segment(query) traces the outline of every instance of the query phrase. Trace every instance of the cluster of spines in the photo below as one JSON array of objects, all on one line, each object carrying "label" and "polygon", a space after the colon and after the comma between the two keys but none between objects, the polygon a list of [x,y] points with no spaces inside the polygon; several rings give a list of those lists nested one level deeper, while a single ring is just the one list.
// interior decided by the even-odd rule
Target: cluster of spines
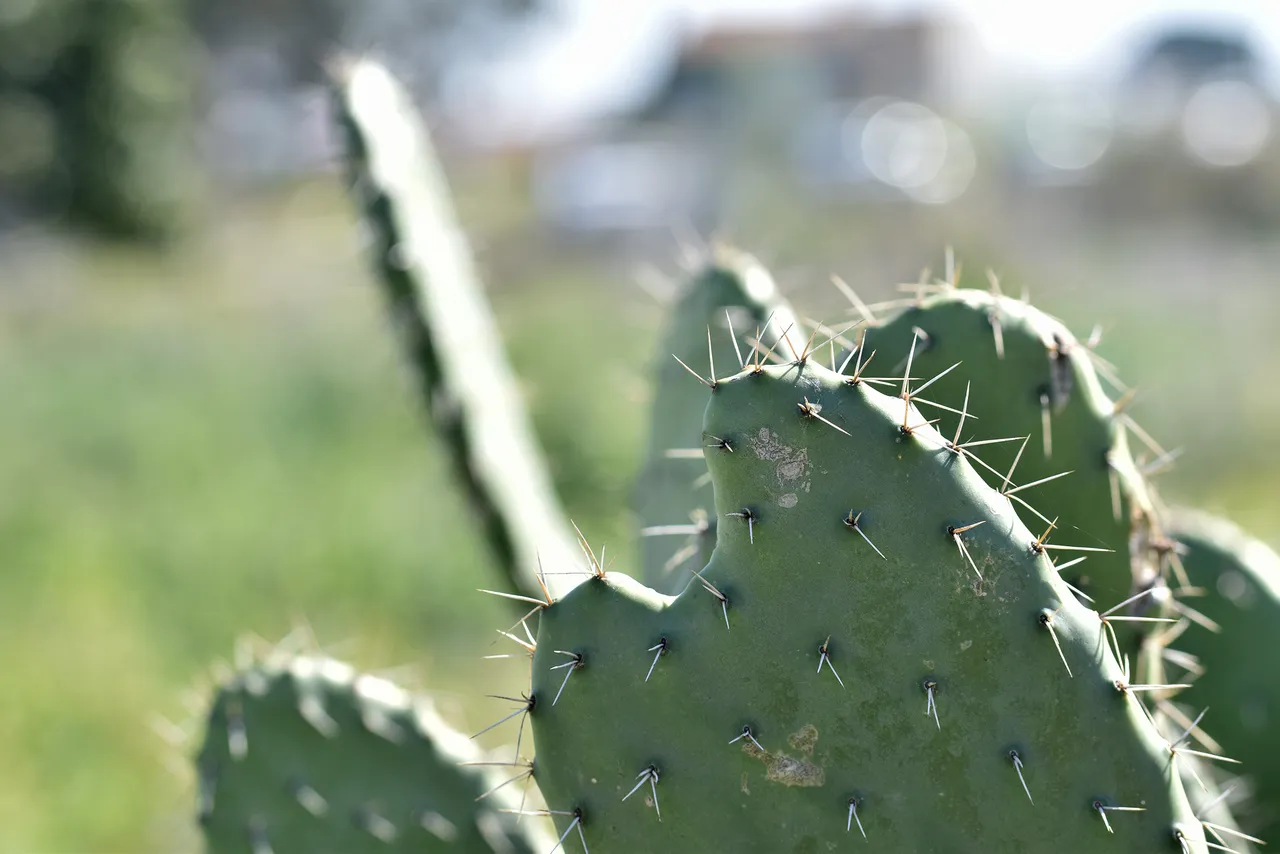
[{"label": "cluster of spines", "polygon": [[[1086,341],[1078,342],[1063,328],[1041,333],[1050,380],[1036,390],[1041,412],[1040,431],[1045,459],[1052,457],[1052,419],[1073,393],[1082,394],[1074,374],[1074,352],[1085,354],[1085,385],[1096,385],[1093,375],[1108,381],[1121,395],[1113,402],[1099,386],[1091,397],[1104,403],[1098,414],[1109,423],[1115,441],[1099,461],[1109,480],[1113,518],[1120,523],[1128,506],[1130,534],[1124,546],[1130,569],[1131,594],[1122,605],[1134,622],[1176,623],[1166,634],[1143,634],[1144,654],[1190,665],[1189,674],[1196,664],[1167,647],[1191,622],[1216,633],[1220,628],[1184,600],[1197,593],[1188,582],[1172,542],[1163,530],[1164,512],[1150,478],[1168,468],[1179,452],[1165,450],[1126,411],[1136,392],[1119,381],[1114,367],[1095,352],[1102,332],[1097,327]],[[928,285],[924,276],[919,283],[900,286],[913,296],[869,307],[845,283],[836,283],[868,328],[885,325],[875,312],[885,309],[915,310],[923,307],[928,295],[965,294],[958,287],[958,270],[949,252],[947,278]],[[994,351],[998,359],[1005,359],[1003,315],[1009,302],[993,272],[987,271],[990,288],[987,311]],[[1063,471],[1010,490],[1011,474],[1004,477],[999,489],[1019,505],[1020,510],[1051,526],[1059,521],[1047,518],[1016,493],[1069,474]],[[1015,469],[1033,436],[993,439],[969,444],[991,444],[1022,440],[1012,465]],[[1133,459],[1125,435],[1134,435],[1148,450],[1151,460]],[[935,344],[930,333],[914,326],[914,341],[925,351]],[[1093,603],[1084,590],[1071,586],[1078,599]],[[1083,556],[1059,567],[1059,572],[1083,562]],[[1001,474],[975,457],[976,462],[997,478]],[[1018,305],[1029,310],[1029,297],[1024,293]],[[963,413],[956,432],[957,442],[964,425]],[[862,347],[850,344],[849,358]]]},{"label": "cluster of spines", "polygon": [[[1099,462],[1109,479],[1112,515],[1117,522],[1122,521],[1125,504],[1131,507],[1129,520],[1133,531],[1129,547],[1134,593],[1155,589],[1152,599],[1164,599],[1166,593],[1174,608],[1195,622],[1200,616],[1181,603],[1172,603],[1173,595],[1188,586],[1177,555],[1160,521],[1164,514],[1150,479],[1168,469],[1181,452],[1165,450],[1127,411],[1137,392],[1119,380],[1115,367],[1096,352],[1101,339],[1101,327],[1095,327],[1087,340],[1078,342],[1064,327],[1042,335],[1050,380],[1034,390],[1040,407],[1040,440],[1046,460],[1053,455],[1052,418],[1077,391],[1073,365],[1074,353],[1083,353],[1088,373],[1108,382],[1120,396],[1113,400],[1098,385],[1097,394],[1105,404],[1097,415],[1109,423],[1116,439]],[[913,291],[913,297],[869,307],[853,296],[869,327],[882,325],[874,310],[885,308],[912,309],[923,307],[927,295],[958,293],[958,271],[949,254],[947,278],[928,286],[922,282],[901,287]],[[992,345],[998,359],[1005,359],[1003,314],[1009,301],[993,271],[988,271],[989,299],[986,316],[992,332]],[[1146,449],[1145,456],[1135,459],[1130,453],[1126,436],[1134,436]],[[915,329],[923,348],[932,346],[931,335],[917,327]],[[1135,613],[1142,613],[1153,604],[1134,596]],[[1170,577],[1176,578],[1182,586],[1176,591],[1166,589]],[[1029,310],[1029,296],[1024,292],[1017,304]],[[1021,456],[1032,436],[1022,437]],[[1094,384],[1092,377],[1086,377],[1086,384]],[[1023,509],[1036,512],[1023,503]]]},{"label": "cluster of spines", "polygon": [[[1115,367],[1097,353],[1102,328],[1097,325],[1085,342],[1058,331],[1043,336],[1050,381],[1038,388],[1041,440],[1045,459],[1052,457],[1052,416],[1064,406],[1074,390],[1073,352],[1084,353],[1087,385],[1094,374],[1109,383],[1119,396],[1113,402],[1099,387],[1098,394],[1106,405],[1098,413],[1111,424],[1116,440],[1100,462],[1109,480],[1112,515],[1118,523],[1128,505],[1131,533],[1127,545],[1134,594],[1102,614],[1115,619],[1145,624],[1138,653],[1142,670],[1154,682],[1163,683],[1166,663],[1181,669],[1193,680],[1205,672],[1195,657],[1170,647],[1192,624],[1217,634],[1221,627],[1184,600],[1204,593],[1191,585],[1172,538],[1164,531],[1167,514],[1150,479],[1168,470],[1181,450],[1165,450],[1127,411],[1137,392],[1120,381]],[[1147,714],[1158,729],[1180,733],[1169,738],[1170,745],[1181,746],[1194,736],[1212,753],[1181,750],[1188,759],[1183,770],[1184,781],[1209,793],[1207,811],[1217,806],[1226,796],[1206,786],[1190,755],[1232,763],[1237,761],[1221,756],[1222,748],[1199,727],[1204,711],[1194,720],[1171,702],[1174,693],[1189,687],[1187,683],[1161,685],[1149,695],[1158,715]],[[926,295],[957,293],[959,273],[949,249],[946,278],[926,285],[927,272],[917,284],[899,286],[912,296],[869,307],[842,280],[834,281],[863,323],[872,328],[882,325],[877,310],[913,310],[925,305]],[[1005,359],[1003,310],[1007,301],[995,272],[988,270],[990,304],[987,313],[995,356]],[[1260,842],[1229,827],[1205,822],[1205,827],[1225,845],[1221,832],[1236,834],[1248,842]],[[1135,437],[1145,448],[1146,459],[1131,456],[1125,434]],[[1010,495],[1025,511],[1054,527],[1058,520],[1048,520],[1023,499]],[[915,339],[927,349],[934,343],[929,333],[914,326]],[[1015,468],[1032,436],[1025,436],[1013,463]],[[1094,603],[1083,591],[1067,583],[1080,601]],[[1060,572],[1085,560],[1084,555],[1058,567]],[[1165,632],[1146,631],[1161,623],[1173,624]],[[1061,476],[1066,472],[1021,486],[1025,489]],[[1109,623],[1107,627],[1116,650],[1122,648]],[[1018,302],[1026,309],[1031,305],[1025,290]],[[862,349],[849,343],[849,358]],[[957,442],[965,420],[963,414],[957,432]],[[976,444],[1012,441],[999,438]],[[1000,488],[1005,493],[1011,474]]]},{"label": "cluster of spines", "polygon": [[[710,476],[700,447],[683,447],[696,441],[706,399],[685,383],[681,367],[694,362],[705,340],[712,376],[718,352],[722,363],[744,360],[734,327],[757,330],[751,346],[797,350],[801,342],[788,337],[794,330],[794,317],[766,269],[749,255],[717,243],[690,259],[688,281],[677,303],[667,306],[668,324],[654,375],[647,457],[633,485],[633,500],[640,523],[642,582],[660,593],[677,593],[687,581],[686,567],[705,565],[715,544],[717,521],[711,506]],[[712,336],[712,327],[727,329],[729,345]],[[669,544],[677,537],[681,539],[673,549]]]},{"label": "cluster of spines", "polygon": [[1280,754],[1276,754],[1274,729],[1270,725],[1271,713],[1280,708],[1280,692],[1267,670],[1250,651],[1273,648],[1280,631],[1280,556],[1230,521],[1186,508],[1173,508],[1167,525],[1192,583],[1205,590],[1204,613],[1224,624],[1222,634],[1191,633],[1183,641],[1187,650],[1169,663],[1186,668],[1193,686],[1165,710],[1168,718],[1179,726],[1198,724],[1204,713],[1191,720],[1195,710],[1208,703],[1215,709],[1227,708],[1229,716],[1216,715],[1214,751],[1248,756],[1244,765],[1220,769],[1239,773],[1237,777],[1207,769],[1223,792],[1233,794],[1232,807],[1239,810],[1241,822],[1265,838],[1273,838],[1280,829]]},{"label": "cluster of spines", "polygon": [[[897,430],[900,439],[925,435],[921,428],[931,428],[934,422],[923,419],[912,405],[921,401],[918,395],[939,376],[912,390],[910,368],[915,347],[914,341],[902,378],[865,378],[861,347],[849,356],[858,360],[853,374],[843,374],[847,385],[902,383],[903,419]],[[1107,631],[1115,661],[1121,662],[1118,677],[1111,681],[1118,695],[1138,697],[1149,692],[1166,692],[1187,686],[1172,684],[1142,684],[1131,681],[1127,659],[1117,641],[1110,623],[1138,618],[1115,613],[1130,603],[1124,602],[1097,615],[1101,628]],[[769,362],[800,367],[812,356],[813,336],[806,347],[789,360],[776,358],[772,350],[756,346],[750,357],[739,362],[741,371],[758,375]],[[663,771],[657,760],[643,764],[623,801],[647,787],[659,821],[659,784]],[[918,676],[924,712],[941,729],[938,696],[944,688],[936,674]],[[566,659],[551,668],[566,673],[550,705],[558,703],[574,673],[589,666],[584,650],[554,650]],[[540,810],[538,814],[570,818],[556,848],[576,830],[585,851],[587,817],[584,805],[575,805],[569,810]],[[940,534],[951,539],[970,570],[981,580],[982,574],[964,546],[963,534],[983,524],[985,520],[958,525],[950,521],[939,526]],[[998,749],[1005,757],[1030,803],[1035,804],[1025,774],[1027,755],[1025,747],[1003,744]],[[1054,618],[1067,603],[1059,600],[1032,616],[1052,640],[1069,677],[1074,677],[1054,630]],[[816,674],[829,667],[836,683],[843,688],[845,683],[835,668],[833,637],[829,635],[815,643],[810,666],[817,662]],[[1097,813],[1107,832],[1112,832],[1109,814],[1141,810],[1145,807],[1116,804],[1099,795],[1081,806]],[[865,838],[866,832],[859,809],[865,809],[866,796],[859,792],[846,795],[840,803],[849,832],[855,825]],[[664,634],[644,650],[646,669],[642,681],[648,681],[661,660],[674,652],[670,637]],[[733,631],[729,616],[731,597],[695,570],[690,570],[717,607],[728,631]],[[755,725],[736,723],[725,730],[733,734],[726,742],[764,753]],[[864,541],[882,560],[885,556],[868,535],[862,520],[865,509],[852,508],[838,521]],[[755,543],[757,525],[764,525],[759,509],[749,506],[723,514],[743,524],[749,546]],[[989,442],[960,443],[958,433],[950,442],[932,430],[927,434],[952,454],[983,465],[969,448]],[[1049,520],[1045,533],[1027,542],[1027,553],[1041,556],[1051,549],[1104,551],[1088,547],[1061,546],[1046,542],[1056,523]],[[1223,758],[1184,747],[1198,719],[1180,737],[1164,741],[1173,762],[1180,754],[1211,759]],[[820,405],[805,398],[796,404],[800,417],[817,420],[842,433],[848,432],[822,416]],[[519,699],[521,707],[498,723],[520,716],[521,733],[526,718],[538,709],[538,697],[533,691]],[[704,436],[709,452],[734,453],[734,436]],[[710,373],[705,377],[681,361],[686,370],[713,392],[721,385],[709,353]],[[1211,848],[1228,850],[1219,831],[1237,835],[1235,829],[1200,821],[1222,844],[1205,843]],[[1193,850],[1185,829],[1175,825],[1170,836],[1184,851]],[[1014,486],[1012,469],[1003,475],[1005,497],[1038,483]],[[603,582],[606,573],[594,560],[590,577]],[[536,646],[531,634],[528,644],[521,642],[532,659]],[[527,616],[555,603],[549,596]],[[1148,722],[1154,723],[1140,700],[1138,704]],[[528,776],[533,777],[533,764],[527,764]],[[834,333],[824,345],[838,338]]]}]

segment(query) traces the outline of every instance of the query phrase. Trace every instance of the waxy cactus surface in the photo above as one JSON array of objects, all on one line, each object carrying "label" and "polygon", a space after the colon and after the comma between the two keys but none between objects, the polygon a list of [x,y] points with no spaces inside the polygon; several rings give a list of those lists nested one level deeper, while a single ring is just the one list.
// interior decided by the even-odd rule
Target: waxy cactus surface
[{"label": "waxy cactus surface", "polygon": [[[1057,563],[1085,558],[1065,571],[1063,576],[1104,611],[1160,583],[1163,539],[1151,494],[1129,450],[1129,419],[1105,393],[1092,361],[1096,358],[1062,323],[1020,300],[978,290],[949,289],[923,299],[865,334],[864,349],[877,352],[881,372],[900,376],[913,341],[912,375],[928,378],[959,362],[959,366],[924,391],[924,397],[943,406],[924,409],[945,436],[954,436],[964,412],[970,414],[959,433],[960,443],[1008,440],[975,448],[990,466],[979,471],[991,486],[1009,494],[1027,527],[1042,530],[1055,522],[1055,538],[1067,538],[1086,550],[1058,557]],[[1162,595],[1137,598],[1124,612],[1132,617],[1152,613]],[[1115,627],[1121,638],[1132,636],[1140,624],[1123,622]],[[1005,479],[1012,470],[1018,483]]]},{"label": "waxy cactus surface", "polygon": [[317,852],[456,852],[460,854],[544,854],[549,846],[531,821],[517,825],[515,814],[500,811],[519,807],[510,790],[485,795],[494,782],[486,766],[461,764],[483,762],[485,757],[467,737],[449,728],[428,704],[381,678],[356,673],[350,666],[326,657],[277,655],[239,672],[219,688],[210,710],[205,741],[196,762],[200,780],[199,817],[210,854],[313,854]]},{"label": "waxy cactus surface", "polygon": [[655,594],[625,576],[601,572],[540,613],[529,714],[536,743],[535,775],[566,839],[580,832],[591,851],[828,851],[865,838],[882,851],[1081,851],[1154,852],[1206,850],[1165,744],[1155,732],[1109,647],[1102,622],[1069,593],[1047,558],[1046,547],[914,407],[803,359],[789,365],[757,367],[715,382],[703,427],[720,526],[713,560],[677,598]]},{"label": "waxy cactus surface", "polygon": [[635,487],[634,500],[641,527],[643,581],[653,589],[666,594],[679,593],[691,579],[689,568],[700,569],[712,555],[717,527],[706,463],[701,452],[703,414],[707,403],[705,388],[689,382],[689,368],[709,372],[736,370],[751,353],[737,343],[739,334],[759,339],[760,345],[793,356],[804,348],[792,310],[779,293],[768,271],[750,256],[725,248],[717,248],[707,264],[690,280],[672,311],[655,368],[654,394],[646,460]]}]

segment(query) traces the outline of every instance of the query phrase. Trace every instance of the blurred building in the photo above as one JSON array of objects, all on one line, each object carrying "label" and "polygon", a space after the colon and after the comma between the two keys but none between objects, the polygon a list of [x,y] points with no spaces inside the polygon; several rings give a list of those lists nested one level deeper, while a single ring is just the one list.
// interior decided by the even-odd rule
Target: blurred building
[{"label": "blurred building", "polygon": [[1172,18],[1152,5],[1116,0],[1115,15],[1091,7],[1033,14],[994,0],[819,0],[740,3],[684,0],[619,3],[560,0],[510,20],[478,11],[501,3],[453,6],[468,13],[445,18],[415,0],[378,0],[279,41],[273,34],[288,16],[254,14],[248,27],[225,23],[212,53],[206,151],[219,172],[252,183],[329,169],[333,143],[312,59],[336,26],[350,46],[374,45],[419,96],[446,157],[503,157],[528,184],[541,219],[565,233],[631,232],[683,223],[708,231],[741,202],[738,186],[786,179],[807,194],[854,202],[940,204],[958,199],[978,180],[1002,182],[1009,187],[1099,186],[1105,177],[1122,204],[1131,183],[1174,185],[1196,170],[1233,168],[1263,160],[1271,149],[1275,82],[1280,79],[1280,16],[1204,1],[1201,16]]},{"label": "blurred building", "polygon": [[918,12],[890,15],[845,10],[786,22],[726,22],[679,35],[679,46],[647,98],[536,147],[534,173],[539,207],[550,221],[568,229],[667,228],[673,221],[713,228],[731,183],[757,165],[792,168],[816,190],[854,186],[884,189],[856,139],[850,144],[851,123],[870,120],[884,107],[910,106],[900,116],[903,131],[921,128],[909,121],[920,117],[935,136],[924,143],[945,149],[949,130],[938,114],[961,110],[974,99],[965,86],[979,82],[965,71],[982,68],[981,49],[968,28],[953,18]]}]

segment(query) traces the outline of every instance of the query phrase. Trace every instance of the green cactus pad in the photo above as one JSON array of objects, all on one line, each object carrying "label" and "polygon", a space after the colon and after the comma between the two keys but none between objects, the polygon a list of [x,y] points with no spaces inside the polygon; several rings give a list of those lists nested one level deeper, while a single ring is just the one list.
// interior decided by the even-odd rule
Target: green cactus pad
[{"label": "green cactus pad", "polygon": [[459,765],[484,759],[468,738],[450,729],[425,702],[381,678],[357,674],[348,665],[323,657],[277,655],[237,674],[218,689],[209,714],[206,737],[197,759],[199,787],[198,815],[209,854],[311,854],[315,852],[457,852],[461,854],[542,854],[549,848],[529,819],[516,826],[516,816],[498,810],[518,806],[508,788],[477,801],[494,783],[485,768]]},{"label": "green cactus pad", "polygon": [[[881,375],[901,376],[915,337],[912,371],[918,385],[958,362],[961,366],[925,390],[924,398],[955,410],[965,410],[979,420],[966,420],[960,441],[1031,437],[1023,450],[1020,440],[976,448],[993,470],[979,469],[985,480],[998,490],[1017,457],[1016,483],[1027,485],[1066,471],[1072,474],[1015,493],[1038,513],[1015,501],[1021,520],[1038,533],[1056,518],[1055,538],[1082,547],[1112,551],[1058,554],[1058,564],[1087,554],[1087,559],[1063,576],[1105,610],[1158,582],[1162,538],[1150,493],[1130,454],[1127,432],[1113,402],[1104,391],[1086,349],[1063,324],[1022,301],[978,290],[950,289],[919,301],[883,325],[868,330],[863,347],[876,353],[877,370]],[[960,414],[920,404],[930,418],[939,418],[938,431],[954,438]],[[1144,598],[1129,608],[1130,616],[1145,613],[1154,602]],[[1122,636],[1133,633],[1131,624],[1116,627]]]},{"label": "green cactus pad", "polygon": [[658,357],[647,455],[634,492],[634,505],[641,526],[643,581],[658,592],[673,594],[683,589],[692,577],[687,569],[705,567],[715,544],[716,522],[706,464],[701,454],[690,456],[689,450],[700,450],[703,416],[707,402],[706,389],[693,382],[683,364],[708,376],[732,374],[740,369],[740,360],[751,356],[736,340],[758,333],[763,346],[783,349],[788,357],[800,352],[803,346],[792,310],[781,296],[768,272],[753,257],[718,246],[708,264],[695,275],[673,308]]},{"label": "green cactus pad", "polygon": [[705,415],[704,434],[728,440],[729,448],[707,448],[720,527],[714,554],[699,580],[674,598],[660,595],[619,574],[599,574],[541,612],[529,710],[537,751],[535,775],[567,841],[580,831],[593,854],[644,851],[827,852],[869,846],[876,851],[1162,852],[1207,850],[1167,750],[1108,648],[1099,616],[1077,603],[1006,499],[995,493],[914,408],[810,362],[748,370],[717,383]]},{"label": "green cactus pad", "polygon": [[428,129],[417,113],[411,95],[380,64],[364,59],[336,62],[331,89],[335,115],[344,138],[348,183],[371,234],[371,259],[395,328],[420,386],[420,395],[510,587],[538,597],[544,584],[555,593],[573,586],[570,579],[539,575],[540,561],[557,562],[575,558],[579,551],[509,363],[472,256],[456,216]]},{"label": "green cactus pad", "polygon": [[1222,632],[1187,631],[1178,641],[1180,651],[1195,656],[1204,670],[1176,700],[1191,716],[1208,707],[1205,723],[1226,755],[1244,763],[1220,769],[1226,772],[1236,772],[1248,779],[1252,799],[1238,817],[1243,826],[1269,841],[1280,840],[1280,669],[1274,656],[1280,648],[1280,555],[1230,522],[1182,509],[1171,514],[1169,526],[1191,584],[1207,594],[1195,600],[1195,607],[1222,627]]},{"label": "green cactus pad", "polygon": [[[1244,792],[1238,790],[1237,781],[1222,773],[1216,762],[1180,752],[1178,764],[1184,790],[1196,816],[1202,821],[1207,840],[1226,847],[1235,854],[1257,854],[1261,850],[1252,843],[1259,837],[1252,837],[1243,830],[1243,825],[1237,819],[1237,811],[1242,803],[1245,810],[1251,809]],[[1177,739],[1185,730],[1179,725],[1171,725],[1163,731],[1171,739]],[[1155,718],[1158,725],[1170,723],[1158,714]]]}]

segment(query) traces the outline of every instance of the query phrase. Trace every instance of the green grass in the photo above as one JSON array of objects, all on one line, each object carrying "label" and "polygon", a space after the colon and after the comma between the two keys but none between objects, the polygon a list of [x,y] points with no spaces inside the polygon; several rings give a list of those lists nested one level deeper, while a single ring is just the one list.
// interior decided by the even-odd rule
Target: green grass
[{"label": "green grass", "polygon": [[[0,709],[0,850],[18,852],[172,852],[192,845],[184,748],[168,745],[152,727],[157,716],[195,727],[181,701],[244,631],[277,640],[305,617],[321,640],[368,667],[410,664],[456,722],[478,728],[501,708],[484,693],[509,693],[527,684],[520,662],[481,662],[514,612],[475,588],[498,583],[421,413],[342,213],[312,224],[308,252],[291,241],[305,234],[288,220],[272,229],[261,223],[163,264],[103,255],[83,281],[23,281],[5,295],[0,340],[0,538],[0,650],[4,650],[7,700]],[[498,298],[503,324],[520,327],[510,346],[555,459],[555,476],[582,530],[626,559],[626,493],[641,438],[639,362],[648,358],[649,338],[642,330],[619,331],[598,322],[617,306],[617,286],[594,283],[586,271],[563,269],[555,279],[521,281]]]}]

